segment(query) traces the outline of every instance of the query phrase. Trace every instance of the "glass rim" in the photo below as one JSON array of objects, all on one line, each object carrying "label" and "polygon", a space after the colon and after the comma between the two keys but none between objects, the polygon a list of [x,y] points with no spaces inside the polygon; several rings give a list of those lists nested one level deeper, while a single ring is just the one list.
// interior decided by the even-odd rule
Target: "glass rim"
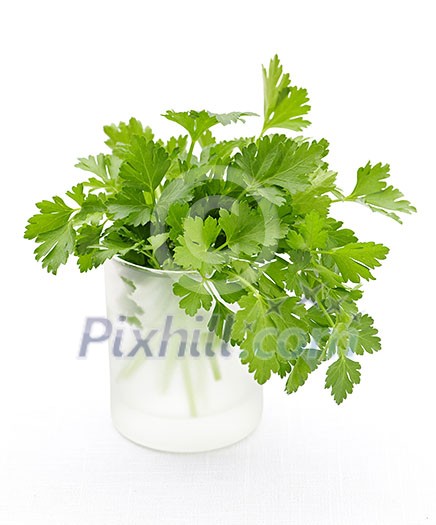
[{"label": "glass rim", "polygon": [[195,275],[199,275],[197,271],[191,270],[169,270],[153,268],[139,265],[123,259],[118,255],[116,255],[107,261],[112,261],[140,271],[152,273],[153,274],[165,276],[166,275],[170,276]]}]

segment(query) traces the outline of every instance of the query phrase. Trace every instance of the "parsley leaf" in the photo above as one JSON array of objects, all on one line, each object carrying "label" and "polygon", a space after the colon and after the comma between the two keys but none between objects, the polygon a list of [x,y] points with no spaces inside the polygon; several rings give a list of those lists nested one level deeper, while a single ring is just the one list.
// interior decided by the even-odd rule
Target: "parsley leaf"
[{"label": "parsley leaf", "polygon": [[277,346],[277,334],[273,322],[267,315],[267,307],[262,297],[253,293],[249,293],[239,300],[239,306],[242,308],[236,314],[232,332],[232,340],[238,342],[241,349],[241,362],[248,365],[249,372],[254,373],[254,378],[261,384],[265,383],[270,377],[272,373],[277,373],[280,367],[276,352]]},{"label": "parsley leaf", "polygon": [[278,373],[280,369],[280,362],[275,352],[277,341],[274,333],[265,332],[262,337],[256,337],[257,333],[254,334],[250,332],[245,337],[240,346],[242,350],[240,357],[243,364],[248,364],[248,368],[249,372],[254,374],[254,378],[259,384],[263,384],[270,379],[272,373]]},{"label": "parsley leaf", "polygon": [[325,247],[327,241],[328,235],[326,227],[327,222],[317,211],[313,210],[305,216],[300,226],[301,234],[304,240],[304,244],[308,249],[321,248]]},{"label": "parsley leaf", "polygon": [[187,217],[184,222],[184,234],[178,238],[180,244],[175,248],[174,255],[175,262],[183,268],[193,270],[199,270],[204,274],[209,272],[214,266],[219,265],[224,262],[224,256],[211,248],[219,233],[220,228],[215,218],[209,217],[204,221],[198,217]]},{"label": "parsley leaf", "polygon": [[260,251],[261,246],[265,244],[265,233],[264,226],[261,215],[255,210],[253,210],[244,202],[237,202],[233,204],[230,212],[224,209],[220,209],[220,215],[219,224],[223,230],[226,236],[226,245],[237,255],[242,253],[252,255]]},{"label": "parsley leaf", "polygon": [[65,264],[69,256],[74,251],[75,231],[69,221],[74,209],[70,208],[60,197],[53,197],[52,201],[43,201],[36,204],[40,212],[29,219],[25,234],[25,239],[35,239],[39,245],[35,251],[36,260],[42,260],[42,266],[50,272],[56,274],[58,269],[61,264]]},{"label": "parsley leaf", "polygon": [[107,204],[108,212],[114,220],[123,220],[125,224],[131,224],[135,226],[145,224],[150,220],[151,214],[151,209],[150,205],[146,203],[143,193],[133,188],[126,187],[122,192],[118,193],[108,200]]},{"label": "parsley leaf", "polygon": [[381,349],[381,342],[377,330],[373,325],[373,320],[368,314],[358,314],[353,320],[349,328],[350,336],[350,348],[355,354],[362,355],[366,352],[372,354],[372,353]]},{"label": "parsley leaf", "polygon": [[209,291],[205,287],[204,283],[183,274],[179,281],[173,284],[173,290],[176,295],[182,297],[180,303],[180,307],[185,310],[188,315],[194,316],[200,308],[204,308],[206,310],[210,310],[212,303],[212,297]]},{"label": "parsley leaf", "polygon": [[361,365],[357,362],[343,355],[341,355],[334,363],[330,365],[327,371],[327,375],[325,384],[325,388],[330,388],[333,396],[337,404],[339,404],[348,397],[347,396],[353,392],[354,385],[359,384],[361,375],[360,373]]},{"label": "parsley leaf", "polygon": [[121,122],[118,126],[114,124],[104,126],[104,131],[108,138],[105,143],[113,150],[118,146],[130,144],[134,136],[138,136],[142,137],[147,141],[153,140],[154,136],[150,127],[144,127],[140,121],[132,117],[128,123]]},{"label": "parsley leaf", "polygon": [[152,141],[147,141],[144,137],[136,136],[132,136],[132,142],[125,155],[123,164],[120,169],[120,176],[125,186],[133,189],[147,192],[152,195],[164,177],[170,166],[170,162],[168,154],[162,146]]},{"label": "parsley leaf", "polygon": [[[202,136],[204,137],[205,132],[217,124],[227,125],[239,121],[245,122],[244,121],[243,117],[250,116],[258,116],[254,113],[250,112],[234,112],[223,114],[212,113],[204,110],[198,111],[177,112],[170,110],[162,115],[169,120],[175,122],[187,130],[193,142],[198,141]],[[206,144],[210,143],[210,135]]]},{"label": "parsley leaf", "polygon": [[95,174],[98,177],[92,177],[83,183],[84,185],[88,186],[92,189],[102,189],[108,191],[115,191],[118,186],[118,177],[121,160],[114,156],[100,154],[96,156],[89,156],[86,158],[78,158],[79,162],[74,166],[85,171]]},{"label": "parsley leaf", "polygon": [[380,260],[385,259],[389,249],[383,245],[370,242],[364,243],[351,243],[334,249],[328,252],[332,257],[344,279],[349,280],[356,283],[360,282],[361,278],[368,280],[374,278],[370,270],[381,265]]},{"label": "parsley leaf", "polygon": [[[256,143],[251,144],[236,155],[229,174],[230,179],[240,184],[244,182],[247,187],[247,192],[254,193],[266,186],[277,186],[286,190],[291,194],[304,190],[310,185],[309,174],[324,164],[322,159],[328,153],[326,141],[300,142],[285,137],[281,135],[276,135],[272,137],[264,137]],[[273,198],[278,198],[276,193]]]},{"label": "parsley leaf", "polygon": [[407,201],[401,191],[391,186],[387,185],[386,180],[389,176],[389,164],[383,165],[379,163],[373,166],[368,162],[366,166],[359,169],[357,173],[357,180],[355,188],[352,192],[345,200],[353,200],[367,205],[372,211],[382,213],[401,223],[401,219],[396,212],[409,213],[416,212],[416,208]]},{"label": "parsley leaf", "polygon": [[286,382],[286,392],[289,394],[296,392],[306,381],[311,371],[312,371],[310,367],[302,356],[299,356],[292,368],[291,373],[290,373]]},{"label": "parsley leaf", "polygon": [[262,133],[271,128],[282,128],[296,131],[300,131],[309,125],[309,121],[303,119],[302,116],[306,115],[309,111],[307,90],[291,86],[290,78],[288,73],[283,74],[283,69],[276,54],[271,60],[269,66],[268,71],[263,66],[264,90],[264,123]]}]

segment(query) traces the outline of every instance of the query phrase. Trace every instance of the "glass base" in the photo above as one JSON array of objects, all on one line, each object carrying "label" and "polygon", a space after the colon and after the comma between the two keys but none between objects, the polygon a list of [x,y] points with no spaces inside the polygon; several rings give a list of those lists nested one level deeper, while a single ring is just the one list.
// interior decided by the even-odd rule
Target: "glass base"
[{"label": "glass base", "polygon": [[261,418],[263,401],[261,389],[257,389],[238,404],[225,411],[205,416],[182,418],[168,418],[147,414],[134,409],[116,399],[112,399],[111,407],[113,424],[118,431],[125,437],[135,443],[156,450],[170,452],[187,453],[202,452],[217,449],[231,445],[245,438],[257,428]]}]

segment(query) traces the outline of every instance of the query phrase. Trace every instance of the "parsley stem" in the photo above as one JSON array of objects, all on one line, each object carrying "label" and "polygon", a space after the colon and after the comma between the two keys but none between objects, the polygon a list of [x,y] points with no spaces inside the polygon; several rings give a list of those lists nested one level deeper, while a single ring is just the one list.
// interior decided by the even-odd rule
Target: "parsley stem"
[{"label": "parsley stem", "polygon": [[324,315],[332,328],[336,325],[335,324],[332,318],[322,303],[322,302],[319,298],[317,301],[317,304],[324,314]]},{"label": "parsley stem", "polygon": [[318,359],[321,363],[325,358],[327,353],[327,349],[330,347],[331,341],[334,331],[332,330],[328,339]]},{"label": "parsley stem", "polygon": [[258,289],[254,287],[251,283],[241,276],[237,274],[229,274],[239,280],[242,283],[251,291],[256,298],[256,299],[260,300],[266,305],[267,305],[267,301],[263,298]]},{"label": "parsley stem", "polygon": [[228,241],[227,241],[221,245],[217,248],[216,247],[215,251],[220,251],[225,248],[228,247]]},{"label": "parsley stem", "polygon": [[214,355],[208,358],[211,366],[213,376],[216,382],[222,379],[221,371],[220,370],[218,361],[215,352]]},{"label": "parsley stem", "polygon": [[153,264],[156,269],[161,269],[161,266],[156,258],[152,248],[149,248],[145,245],[141,241],[134,246],[133,249],[138,249],[138,251],[142,251],[149,259]]},{"label": "parsley stem", "polygon": [[185,356],[182,363],[182,372],[186,390],[188,401],[190,415],[193,417],[197,417],[198,415],[192,381],[190,372],[189,367],[189,363]]},{"label": "parsley stem", "polygon": [[194,148],[196,141],[192,139],[189,151],[188,152],[186,160],[187,164],[190,166],[191,161],[193,153]]},{"label": "parsley stem", "polygon": [[344,196],[341,198],[332,199],[330,202],[332,203],[345,202],[360,202],[355,199],[352,195],[350,195],[346,197]]},{"label": "parsley stem", "polygon": [[228,304],[224,301],[216,289],[213,285],[214,284],[207,279],[203,279],[203,284],[205,288],[215,300],[227,308],[229,308]]}]

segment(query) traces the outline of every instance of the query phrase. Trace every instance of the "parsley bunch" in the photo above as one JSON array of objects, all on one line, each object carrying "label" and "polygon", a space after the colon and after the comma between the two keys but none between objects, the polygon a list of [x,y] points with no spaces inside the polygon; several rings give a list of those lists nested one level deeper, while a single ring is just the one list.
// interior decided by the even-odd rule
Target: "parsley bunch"
[{"label": "parsley bunch", "polygon": [[[29,219],[24,237],[37,241],[36,257],[48,271],[56,274],[58,268],[73,254],[82,273],[115,256],[143,267],[194,271],[182,272],[173,289],[186,313],[192,316],[201,308],[211,312],[209,328],[241,349],[241,358],[259,383],[265,383],[274,372],[286,379],[286,392],[294,393],[322,362],[337,357],[327,369],[326,384],[337,403],[341,403],[360,381],[360,365],[353,356],[380,350],[380,341],[370,315],[360,313],[356,304],[362,296],[361,281],[374,278],[372,272],[388,254],[388,247],[372,242],[360,242],[354,233],[329,214],[331,202],[354,201],[401,222],[398,214],[416,211],[398,189],[388,184],[389,166],[369,163],[358,170],[356,184],[351,194],[345,196],[335,183],[336,175],[327,165],[328,144],[326,140],[311,140],[295,134],[310,124],[306,119],[309,109],[307,91],[292,85],[288,74],[284,74],[277,55],[264,70],[264,115],[261,136],[218,141],[211,129],[257,115],[246,112],[216,114],[208,111],[166,112],[163,116],[183,129],[182,134],[165,141],[155,138],[151,130],[132,117],[129,122],[104,127],[110,152],[79,159],[77,167],[89,173],[89,178],[66,192],[66,198],[56,197],[38,203],[39,212]],[[287,130],[278,134],[267,134],[270,129]]]}]

